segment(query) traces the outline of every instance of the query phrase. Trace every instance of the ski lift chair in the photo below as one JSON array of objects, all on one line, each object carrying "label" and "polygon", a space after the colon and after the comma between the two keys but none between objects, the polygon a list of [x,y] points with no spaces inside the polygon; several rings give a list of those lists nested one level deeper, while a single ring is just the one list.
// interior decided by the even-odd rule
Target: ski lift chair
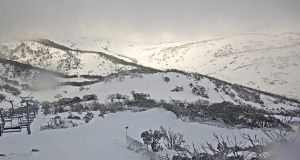
[{"label": "ski lift chair", "polygon": [[16,109],[15,108],[15,113],[16,115],[20,115],[21,117],[21,122],[18,123],[24,127],[25,125],[26,127],[28,123],[27,120],[27,114],[26,116],[27,109],[24,108],[24,107],[20,107]]},{"label": "ski lift chair", "polygon": [[3,133],[16,132],[20,132],[22,129],[22,116],[18,115],[11,115],[7,117],[3,116],[2,109],[0,109],[0,113],[1,123],[0,121],[1,125],[0,124],[1,128],[1,136]]},{"label": "ski lift chair", "polygon": [[33,114],[29,113],[31,112],[27,110],[29,109],[25,107],[20,107],[17,112],[20,114],[22,114],[22,120],[20,124],[21,124],[23,128],[25,128],[29,125],[31,124],[31,123],[34,119],[35,118]]}]

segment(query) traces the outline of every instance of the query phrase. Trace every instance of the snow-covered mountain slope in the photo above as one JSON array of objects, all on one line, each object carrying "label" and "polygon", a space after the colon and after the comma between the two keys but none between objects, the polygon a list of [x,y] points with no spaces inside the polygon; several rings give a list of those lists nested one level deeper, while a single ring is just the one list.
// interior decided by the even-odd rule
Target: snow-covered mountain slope
[{"label": "snow-covered mountain slope", "polygon": [[74,76],[70,76],[55,72],[38,68],[33,67],[29,65],[24,64],[13,61],[0,59],[0,102],[2,102],[0,108],[9,108],[11,107],[10,103],[4,103],[8,100],[13,100],[15,105],[20,105],[19,102],[21,101],[20,97],[24,97],[32,95],[32,93],[43,90],[50,90],[54,89],[58,86],[71,83],[75,84],[83,84],[81,83],[87,84],[96,83],[95,79]]},{"label": "snow-covered mountain slope", "polygon": [[[192,145],[193,142],[196,145],[205,143],[206,141],[211,142],[215,145],[213,133],[222,134],[225,138],[227,135],[232,139],[231,135],[239,135],[239,133],[249,133],[252,137],[256,134],[259,138],[264,137],[263,132],[259,130],[241,129],[228,129],[194,123],[187,123],[177,119],[173,113],[160,109],[153,109],[143,112],[133,113],[129,111],[119,113],[111,114],[104,118],[95,118],[90,123],[72,128],[43,131],[39,131],[40,125],[51,118],[55,118],[55,115],[51,115],[45,116],[40,113],[31,126],[32,130],[32,134],[27,136],[25,128],[21,132],[6,134],[0,137],[0,153],[7,155],[0,158],[2,160],[19,160],[23,159],[30,160],[64,160],[69,159],[76,160],[80,160],[84,159],[93,160],[103,159],[108,160],[118,160],[122,159],[139,160],[147,160],[148,158],[141,153],[135,153],[134,151],[127,149],[125,127],[129,125],[128,134],[129,136],[142,142],[141,133],[150,129],[157,130],[161,125],[167,128],[171,127],[173,131],[177,131],[183,134],[188,145]],[[40,152],[31,152],[32,149],[38,149]],[[67,114],[61,114],[60,116],[64,118]],[[160,153],[165,156],[165,150]],[[241,140],[240,136],[237,140]]]},{"label": "snow-covered mountain slope", "polygon": [[[214,140],[213,133],[226,137],[233,138],[232,135],[237,135],[237,141],[242,140],[239,134],[246,133],[252,136],[256,135],[260,138],[265,137],[262,130],[256,129],[252,129],[223,128],[212,125],[185,122],[177,118],[175,114],[164,109],[160,108],[154,108],[141,112],[134,112],[128,111],[106,114],[104,118],[95,116],[87,125],[83,120],[72,120],[80,126],[63,129],[57,129],[40,131],[41,126],[45,125],[54,117],[59,116],[66,122],[69,113],[65,112],[57,115],[49,114],[46,116],[40,113],[31,125],[32,134],[27,136],[25,127],[21,132],[11,133],[4,133],[3,137],[0,137],[0,154],[4,154],[7,156],[0,157],[1,160],[17,160],[21,159],[36,160],[43,159],[47,160],[54,159],[60,160],[71,159],[77,160],[86,159],[94,160],[95,159],[129,159],[136,160],[147,159],[147,157],[127,149],[127,145],[125,139],[125,127],[129,125],[128,135],[142,143],[141,133],[147,130],[151,129],[155,130],[162,126],[183,134],[187,145],[196,145],[205,143],[206,141],[216,145]],[[106,97],[110,94],[120,93],[131,97],[131,91],[138,93],[149,93],[151,98],[155,100],[165,99],[166,100],[178,100],[192,102],[200,99],[209,103],[217,103],[225,100],[235,104],[250,105],[280,112],[287,109],[295,109],[300,103],[288,99],[249,89],[242,86],[234,85],[218,80],[196,74],[188,74],[174,71],[166,72],[144,73],[135,72],[115,74],[105,77],[96,83],[83,86],[74,86],[70,85],[53,88],[48,88],[38,91],[22,89],[13,80],[21,84],[25,83],[30,86],[38,82],[31,81],[36,77],[41,78],[41,85],[50,83],[71,82],[79,82],[92,81],[91,79],[77,78],[54,73],[48,74],[43,71],[21,64],[8,61],[2,64],[0,75],[7,78],[0,81],[3,85],[8,84],[20,90],[20,95],[14,96],[3,89],[3,93],[10,99],[15,98],[14,103],[18,103],[19,96],[33,96],[35,100],[44,101],[57,101],[56,95],[61,94],[63,98],[83,97],[85,95],[96,94],[100,103],[110,102],[111,100]],[[10,104],[6,102],[1,102],[1,108],[9,108]],[[176,86],[183,87],[183,91],[171,92]],[[199,95],[193,94],[193,88],[197,88]],[[30,152],[37,148],[40,152]],[[165,155],[165,150],[158,154]],[[47,79],[51,80],[49,82],[43,81]],[[91,103],[94,101],[89,101],[84,103]],[[99,113],[99,111],[93,111],[93,113]],[[42,76],[46,73],[47,77]],[[165,77],[169,78],[168,82]]]},{"label": "snow-covered mountain slope", "polygon": [[[184,74],[176,72],[157,72],[159,73],[145,74],[120,75],[115,78],[107,78],[102,82],[97,83],[85,86],[83,88],[78,86],[62,86],[52,90],[33,92],[32,94],[36,99],[50,101],[58,100],[54,97],[58,94],[61,94],[63,98],[83,97],[85,95],[95,94],[100,102],[111,102],[107,97],[108,95],[118,93],[132,97],[131,91],[135,91],[137,93],[146,93],[150,94],[150,98],[156,100],[179,100],[185,102],[193,102],[200,99],[212,103],[222,103],[224,100],[236,104],[249,105],[261,108],[280,111],[282,109],[295,109],[300,105],[299,102],[294,101],[247,88],[238,85],[234,85],[214,79],[197,75]],[[171,91],[177,87],[183,87],[183,91]],[[170,78],[169,82],[164,81],[164,77]],[[192,91],[198,90],[198,96]]]},{"label": "snow-covered mountain slope", "polygon": [[[61,94],[63,98],[70,98],[79,97],[81,98],[85,95],[96,94],[100,102],[106,102],[108,94],[120,93],[132,97],[131,90],[140,93],[149,93],[151,98],[155,100],[172,100],[170,99],[191,102],[201,99],[210,103],[219,103],[225,101],[231,102],[235,104],[249,105],[269,109],[292,109],[299,106],[299,102],[251,89],[235,84],[231,84],[223,81],[198,74],[189,74],[182,72],[174,71],[164,72],[152,70],[134,70],[115,74],[111,74],[105,77],[93,77],[89,76],[86,78],[74,76],[69,76],[37,68],[17,62],[8,60],[0,60],[0,92],[9,99],[19,102],[21,96],[26,96],[30,95],[34,96],[36,100],[43,101],[55,101],[56,94]],[[5,103],[4,108],[11,108],[9,103]],[[182,92],[180,88],[182,86]]]},{"label": "snow-covered mountain slope", "polygon": [[52,42],[45,40],[38,41],[20,41],[0,42],[0,58],[19,62],[24,64],[28,64],[32,66],[49,70],[54,71],[68,75],[90,75],[105,76],[114,73],[136,69],[145,69],[143,67],[136,65],[106,54],[98,52],[87,52],[76,50],[72,50],[52,43]]},{"label": "snow-covered mountain slope", "polygon": [[138,45],[138,43],[130,41],[122,40],[117,40],[111,41],[111,40],[99,37],[87,37],[72,35],[67,35],[66,38],[47,38],[54,42],[58,44],[62,45],[75,50],[91,51],[95,51],[104,53],[108,55],[110,55],[128,62],[135,63],[136,63],[136,59],[128,57],[127,57],[123,54],[117,54],[125,48],[136,46]]},{"label": "snow-covered mountain slope", "polygon": [[250,33],[252,34],[235,35],[213,39],[197,41],[168,43],[157,44],[153,45],[136,43],[123,41],[111,41],[103,39],[82,37],[73,40],[69,39],[64,41],[54,40],[67,46],[87,50],[91,50],[106,51],[116,55],[121,55],[132,58],[139,64],[158,69],[177,69],[192,72],[196,72],[218,78],[230,82],[286,96],[292,98],[300,99],[300,91],[298,87],[300,83],[300,74],[298,74],[300,59],[300,33],[285,33],[276,35],[272,35],[257,33]]},{"label": "snow-covered mountain slope", "polygon": [[[145,72],[133,71],[114,74],[105,77],[89,79],[81,77],[63,75],[63,74],[52,72],[9,60],[1,60],[0,67],[0,92],[7,97],[6,99],[16,100],[16,102],[20,101],[20,96],[26,96],[30,95],[34,96],[36,100],[43,101],[55,101],[56,94],[61,94],[63,98],[83,97],[84,95],[93,94],[97,95],[100,102],[106,102],[108,94],[120,93],[131,97],[131,90],[140,93],[149,93],[152,99],[159,100],[172,100],[170,99],[192,102],[201,99],[211,103],[219,103],[224,101],[228,101],[237,104],[250,105],[258,107],[262,107],[272,109],[282,108],[289,109],[299,106],[299,102],[251,89],[235,84],[231,84],[223,81],[198,74],[189,74],[182,72],[175,71],[163,72],[157,71]],[[10,108],[10,104],[6,104],[3,108]],[[182,92],[180,88],[182,86]]]}]

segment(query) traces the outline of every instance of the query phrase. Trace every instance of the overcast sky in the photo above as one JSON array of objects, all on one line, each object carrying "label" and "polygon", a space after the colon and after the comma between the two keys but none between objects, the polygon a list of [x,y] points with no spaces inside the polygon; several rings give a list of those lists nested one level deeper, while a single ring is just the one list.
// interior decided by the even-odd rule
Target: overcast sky
[{"label": "overcast sky", "polygon": [[291,1],[287,0],[215,0],[110,0],[38,0],[0,0],[0,38],[14,38],[19,37],[23,38],[47,36],[63,36],[70,33],[75,33],[89,36],[93,35],[102,36],[108,38],[155,38],[161,38],[188,39],[193,37],[214,36],[243,33],[257,29],[270,29],[280,32],[293,31],[300,28],[300,0]]}]

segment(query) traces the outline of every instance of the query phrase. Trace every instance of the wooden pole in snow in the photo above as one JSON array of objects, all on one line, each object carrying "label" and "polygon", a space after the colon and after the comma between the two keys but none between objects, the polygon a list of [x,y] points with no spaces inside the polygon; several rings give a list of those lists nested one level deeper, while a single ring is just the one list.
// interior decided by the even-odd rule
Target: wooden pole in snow
[{"label": "wooden pole in snow", "polygon": [[125,127],[126,131],[126,139],[127,137],[127,131],[129,127],[127,126]]}]

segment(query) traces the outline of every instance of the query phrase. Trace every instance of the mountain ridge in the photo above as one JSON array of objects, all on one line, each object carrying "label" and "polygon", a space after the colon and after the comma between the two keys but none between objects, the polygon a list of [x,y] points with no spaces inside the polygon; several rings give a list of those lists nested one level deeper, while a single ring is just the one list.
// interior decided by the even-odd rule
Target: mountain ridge
[{"label": "mountain ridge", "polygon": [[136,59],[138,64],[162,70],[171,69],[177,69],[189,72],[197,72],[205,75],[209,75],[223,80],[278,94],[287,96],[293,98],[300,99],[300,93],[297,88],[300,84],[300,77],[297,71],[299,69],[300,49],[300,34],[295,32],[284,32],[286,33],[275,34],[253,33],[225,36],[207,40],[187,42],[180,42],[163,44],[146,45],[128,42],[114,43],[113,41],[103,40],[96,38],[90,38],[68,40],[68,43],[72,42],[75,47],[80,47],[91,50],[103,50],[103,48],[113,53]]}]

